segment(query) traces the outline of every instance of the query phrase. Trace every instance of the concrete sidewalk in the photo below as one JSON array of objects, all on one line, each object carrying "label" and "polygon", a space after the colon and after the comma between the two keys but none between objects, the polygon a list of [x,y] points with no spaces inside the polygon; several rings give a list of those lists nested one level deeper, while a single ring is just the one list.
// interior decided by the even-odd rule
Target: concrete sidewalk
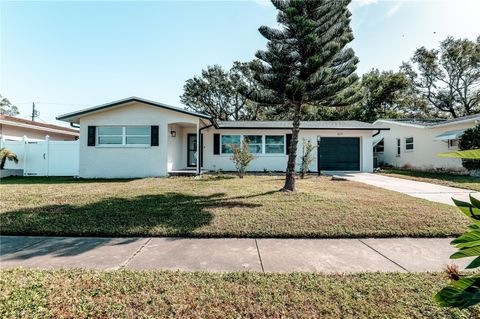
[{"label": "concrete sidewalk", "polygon": [[394,271],[442,271],[447,264],[455,263],[463,269],[471,259],[462,259],[452,262],[448,257],[456,250],[448,243],[452,240],[447,238],[432,239],[397,238],[393,239],[196,239],[174,238],[96,238],[0,236],[0,268],[18,267],[47,269],[64,268],[77,268],[113,270],[117,269],[154,270],[166,269],[171,270],[239,271],[244,270],[263,272],[292,272],[297,271],[335,273],[343,273],[373,271],[389,272]]},{"label": "concrete sidewalk", "polygon": [[469,190],[428,183],[393,177],[369,173],[334,173],[348,180],[363,183],[382,188],[406,194],[411,196],[429,200],[450,205],[454,205],[452,198],[453,198],[465,201],[469,201],[469,194],[471,194],[475,197],[480,198],[480,193]]}]

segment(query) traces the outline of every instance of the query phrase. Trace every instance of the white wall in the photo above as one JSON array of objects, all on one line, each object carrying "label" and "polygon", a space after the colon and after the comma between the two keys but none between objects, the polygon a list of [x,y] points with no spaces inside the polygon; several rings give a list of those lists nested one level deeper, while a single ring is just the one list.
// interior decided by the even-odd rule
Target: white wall
[{"label": "white wall", "polygon": [[[116,107],[90,114],[80,118],[80,160],[79,173],[80,177],[89,178],[125,178],[138,177],[167,176],[169,162],[172,169],[179,164],[173,162],[173,158],[168,159],[168,144],[170,133],[169,124],[176,123],[187,123],[196,126],[200,121],[196,117],[136,102],[132,102]],[[109,126],[148,125],[159,125],[159,146],[148,147],[102,146],[87,146],[88,126]]]},{"label": "white wall", "polygon": [[[384,139],[385,149],[384,154],[378,154],[379,161],[398,167],[409,166],[420,169],[431,169],[435,168],[456,169],[462,169],[462,161],[458,159],[439,158],[436,154],[456,150],[459,148],[449,148],[446,141],[434,141],[435,137],[447,131],[451,131],[470,128],[475,126],[474,122],[437,127],[432,128],[426,127],[416,127],[389,123],[378,121],[375,126],[387,127],[391,129],[388,131],[382,131],[381,135]],[[414,137],[414,150],[410,151],[405,149],[405,137]],[[397,155],[397,138],[401,139],[401,153],[399,157]]]},{"label": "white wall", "polygon": [[[360,163],[361,171],[368,172],[373,171],[373,161],[372,138],[373,131],[367,130],[346,130],[342,131],[334,130],[301,130],[299,134],[299,141],[297,151],[297,168],[301,161],[300,157],[302,153],[302,140],[307,139],[316,146],[318,137],[359,137],[361,146]],[[204,137],[204,169],[216,171],[217,170],[231,171],[235,170],[234,164],[230,159],[230,155],[227,154],[213,155],[213,133],[234,135],[238,134],[249,135],[281,135],[290,134],[292,130],[267,130],[251,129],[247,130],[225,129],[214,129],[210,128],[203,131]],[[285,154],[258,154],[256,159],[252,161],[249,170],[252,171],[285,171],[287,164],[288,156]],[[313,151],[314,160],[310,167],[310,171],[317,172],[317,150]]]}]

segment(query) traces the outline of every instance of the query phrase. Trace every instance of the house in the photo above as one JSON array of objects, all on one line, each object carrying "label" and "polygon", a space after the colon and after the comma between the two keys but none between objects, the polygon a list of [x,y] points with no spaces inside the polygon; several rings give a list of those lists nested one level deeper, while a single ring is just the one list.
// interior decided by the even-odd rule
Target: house
[{"label": "house", "polygon": [[[197,174],[201,171],[235,171],[231,156],[230,144],[239,144],[242,139],[248,139],[250,150],[257,156],[250,166],[250,171],[285,171],[287,162],[287,154],[291,136],[291,121],[217,121],[210,116],[135,97],[125,99],[59,116],[57,119],[80,125],[80,141],[79,176],[86,178],[120,178],[158,176],[165,176],[180,171],[189,171]],[[356,121],[316,121],[302,122],[298,140],[307,139],[319,147],[315,155],[316,159],[309,169],[313,172],[324,170],[359,171],[371,172],[373,168],[373,154],[372,150],[373,136],[387,128]],[[298,154],[302,152],[300,141]]]},{"label": "house", "polygon": [[392,165],[396,167],[408,167],[427,170],[431,169],[462,170],[462,161],[458,159],[441,158],[436,155],[440,153],[457,150],[459,139],[465,130],[473,127],[480,122],[480,114],[467,116],[448,120],[378,120],[373,123],[376,127],[388,128],[391,130],[382,130],[380,134],[375,137],[374,142],[374,159],[378,166],[387,165]]},{"label": "house", "polygon": [[79,135],[79,131],[76,129],[71,129],[56,125],[27,120],[15,117],[4,115],[0,115],[0,139],[4,141],[19,141],[26,137],[28,141],[40,141],[45,140],[47,134],[50,140],[59,141],[72,141],[78,139]]}]

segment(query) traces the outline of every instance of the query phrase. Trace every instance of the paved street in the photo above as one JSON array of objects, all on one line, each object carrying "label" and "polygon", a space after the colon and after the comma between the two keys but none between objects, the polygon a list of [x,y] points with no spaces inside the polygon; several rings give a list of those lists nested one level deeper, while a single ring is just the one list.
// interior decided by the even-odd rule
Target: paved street
[{"label": "paved street", "polygon": [[[0,268],[20,267],[45,269],[66,268],[80,268],[113,270],[117,269],[154,270],[166,269],[173,270],[237,271],[244,270],[263,272],[291,272],[298,271],[332,273],[336,272],[343,273],[371,271],[389,272],[394,271],[442,271],[451,261],[448,257],[456,250],[449,244],[451,238],[429,239],[397,238],[393,239],[196,239],[174,238],[101,238],[0,236]],[[453,262],[463,268],[468,263],[469,259],[460,259]]]}]

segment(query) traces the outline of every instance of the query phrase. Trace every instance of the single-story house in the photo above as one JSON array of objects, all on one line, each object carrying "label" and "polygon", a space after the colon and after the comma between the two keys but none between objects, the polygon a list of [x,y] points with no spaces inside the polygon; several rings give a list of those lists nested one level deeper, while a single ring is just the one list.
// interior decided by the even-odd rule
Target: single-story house
[{"label": "single-story house", "polygon": [[29,141],[33,142],[38,141],[44,141],[47,135],[50,140],[57,141],[73,141],[79,138],[79,129],[68,128],[57,125],[28,120],[6,115],[0,115],[0,139],[4,141],[19,141],[24,139],[24,137]]},{"label": "single-story house", "polygon": [[[240,144],[241,139],[248,139],[250,151],[256,155],[250,166],[250,171],[285,171],[287,163],[287,154],[291,136],[291,121],[217,121],[210,116],[135,97],[125,99],[59,116],[56,119],[80,125],[79,177],[88,178],[120,178],[158,176],[165,176],[180,171],[191,171],[198,174],[202,171],[234,171],[235,167],[231,159],[231,144]],[[371,172],[373,168],[373,137],[386,128],[356,121],[312,121],[301,123],[298,154],[302,154],[301,141],[306,138],[319,147],[315,154],[316,159],[309,169],[313,172],[324,171],[356,171]]]},{"label": "single-story house", "polygon": [[439,158],[437,154],[450,151],[457,150],[459,140],[465,130],[471,128],[480,123],[480,114],[476,114],[447,120],[388,120],[382,119],[372,123],[376,127],[388,128],[391,130],[382,130],[381,133],[374,138],[374,161],[378,166],[387,165],[392,165],[396,167],[409,167],[419,169],[431,169],[462,170],[462,163],[460,159]]}]

